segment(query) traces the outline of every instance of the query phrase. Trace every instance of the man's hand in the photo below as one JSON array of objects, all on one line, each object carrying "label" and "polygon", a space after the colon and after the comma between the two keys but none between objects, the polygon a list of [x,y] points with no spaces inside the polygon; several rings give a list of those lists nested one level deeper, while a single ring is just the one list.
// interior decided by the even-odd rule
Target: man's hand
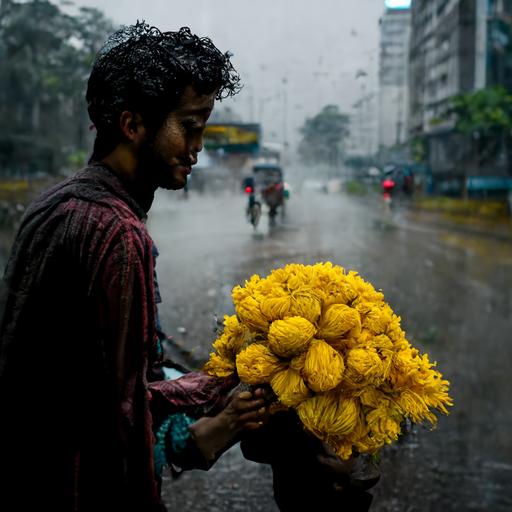
[{"label": "man's hand", "polygon": [[371,488],[380,480],[380,472],[376,464],[371,461],[368,456],[360,455],[354,456],[345,461],[336,456],[332,449],[323,444],[327,454],[319,454],[317,458],[322,467],[326,470],[334,482],[335,491],[343,491],[350,487],[363,491]]},{"label": "man's hand", "polygon": [[254,430],[259,428],[267,421],[268,413],[263,389],[259,388],[254,391],[235,391],[230,397],[224,409],[214,417],[202,417],[190,427],[191,434],[200,450],[208,460],[214,459],[217,455],[230,447],[238,434],[243,430]]}]

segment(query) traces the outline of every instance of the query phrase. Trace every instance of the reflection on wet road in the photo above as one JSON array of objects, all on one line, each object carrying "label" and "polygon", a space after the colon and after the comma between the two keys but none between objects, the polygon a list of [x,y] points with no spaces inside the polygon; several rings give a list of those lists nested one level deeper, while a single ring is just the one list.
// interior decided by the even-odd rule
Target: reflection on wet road
[{"label": "reflection on wet road", "polygon": [[[385,293],[386,299],[400,316],[411,343],[428,352],[451,383],[455,406],[450,416],[441,418],[436,431],[418,427],[398,444],[383,451],[381,481],[374,489],[373,512],[480,511],[506,512],[512,509],[512,416],[511,341],[512,296],[512,243],[490,237],[478,237],[410,221],[400,211],[389,214],[370,202],[360,202],[342,195],[293,196],[285,218],[278,221],[276,228],[269,229],[266,217],[262,217],[260,229],[254,233],[244,216],[245,198],[237,195],[199,196],[192,192],[186,201],[180,193],[159,192],[148,225],[160,251],[157,268],[163,299],[161,315],[164,328],[193,351],[200,360],[206,360],[214,337],[214,317],[232,312],[230,289],[256,273],[265,275],[272,269],[290,262],[311,263],[328,260],[357,271]],[[270,468],[245,461],[236,447],[228,452],[209,472],[190,472],[174,482],[166,478],[163,492],[171,510],[203,511],[274,511]],[[12,233],[0,233],[0,262],[3,268]]]},{"label": "reflection on wet road", "polygon": [[[410,223],[398,213],[388,214],[370,203],[364,203],[339,195],[294,196],[289,204],[286,218],[270,230],[263,216],[260,230],[255,234],[243,215],[244,197],[224,195],[214,197],[191,195],[188,201],[167,193],[160,193],[148,224],[161,253],[157,266],[163,296],[162,315],[164,325],[205,360],[213,338],[214,316],[232,312],[230,289],[255,273],[265,275],[273,268],[291,262],[310,263],[329,260],[358,272],[385,292],[386,299],[403,319],[403,325],[412,343],[429,352],[451,383],[455,406],[451,415],[440,419],[439,427],[431,432],[422,427],[416,429],[395,447],[384,450],[381,466],[383,477],[375,490],[372,511],[507,511],[512,509],[512,444],[509,439],[512,428],[512,381],[509,376],[512,359],[510,336],[512,273],[512,245],[502,241],[462,234]],[[207,475],[195,472],[168,486],[166,494],[171,505],[188,510],[276,510],[271,500],[271,476],[268,468],[245,462],[234,448]],[[186,336],[177,334],[178,326],[186,328]]]}]

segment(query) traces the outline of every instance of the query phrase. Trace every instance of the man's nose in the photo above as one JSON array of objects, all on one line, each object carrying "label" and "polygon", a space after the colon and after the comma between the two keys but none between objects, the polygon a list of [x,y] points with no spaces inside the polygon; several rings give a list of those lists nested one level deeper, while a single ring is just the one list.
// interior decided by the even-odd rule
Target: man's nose
[{"label": "man's nose", "polygon": [[197,162],[197,155],[202,151],[203,147],[203,143],[202,139],[197,142],[197,143],[193,144],[190,150],[190,154],[189,157],[191,161],[191,165],[195,165]]},{"label": "man's nose", "polygon": [[199,138],[197,142],[194,146],[194,149],[196,154],[202,151],[203,147],[203,137]]}]

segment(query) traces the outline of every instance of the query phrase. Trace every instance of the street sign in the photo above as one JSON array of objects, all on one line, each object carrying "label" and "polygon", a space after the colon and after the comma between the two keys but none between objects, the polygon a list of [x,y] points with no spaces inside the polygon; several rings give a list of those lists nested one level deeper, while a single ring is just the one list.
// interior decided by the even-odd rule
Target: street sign
[{"label": "street sign", "polygon": [[224,123],[222,124],[207,124],[204,134],[204,147],[208,150],[221,150],[227,153],[258,153],[260,146],[261,132],[261,128],[259,124]]}]

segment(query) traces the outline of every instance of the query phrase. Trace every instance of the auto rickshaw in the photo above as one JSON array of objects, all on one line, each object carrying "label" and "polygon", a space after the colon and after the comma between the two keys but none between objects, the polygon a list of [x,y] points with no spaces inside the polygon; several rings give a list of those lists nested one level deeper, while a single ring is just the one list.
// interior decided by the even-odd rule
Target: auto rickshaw
[{"label": "auto rickshaw", "polygon": [[269,208],[269,217],[271,222],[273,222],[279,210],[284,214],[285,200],[285,188],[283,178],[283,172],[281,167],[275,164],[265,163],[260,163],[253,167],[254,188],[256,193]]}]

